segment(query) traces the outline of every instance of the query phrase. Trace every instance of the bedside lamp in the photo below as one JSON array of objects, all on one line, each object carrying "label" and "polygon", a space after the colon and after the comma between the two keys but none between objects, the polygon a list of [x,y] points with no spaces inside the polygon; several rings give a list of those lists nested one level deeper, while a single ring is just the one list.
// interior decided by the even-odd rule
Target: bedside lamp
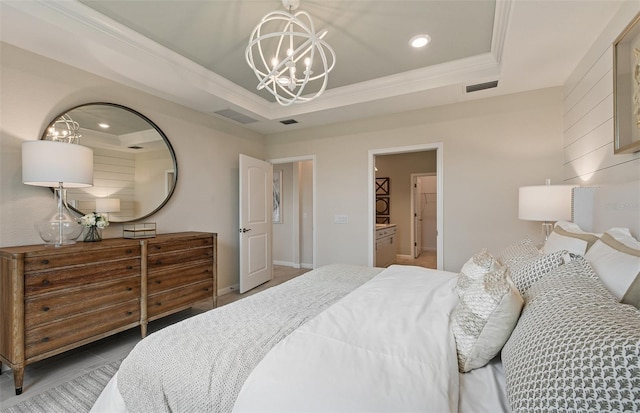
[{"label": "bedside lamp", "polygon": [[562,220],[571,221],[571,209],[572,189],[575,185],[550,185],[550,179],[546,179],[546,185],[519,187],[519,205],[518,218],[523,220],[538,221],[542,221],[543,232],[546,242],[553,229],[553,222]]},{"label": "bedside lamp", "polygon": [[110,212],[120,212],[120,198],[96,198],[96,207],[95,212],[100,213],[107,213],[107,217]]},{"label": "bedside lamp", "polygon": [[93,187],[93,151],[87,147],[70,143],[43,140],[22,142],[22,176],[24,184],[54,188],[56,203],[56,209],[43,221],[36,223],[36,228],[46,245],[58,247],[75,243],[75,239],[82,233],[83,228],[68,208],[66,200],[66,188]]}]

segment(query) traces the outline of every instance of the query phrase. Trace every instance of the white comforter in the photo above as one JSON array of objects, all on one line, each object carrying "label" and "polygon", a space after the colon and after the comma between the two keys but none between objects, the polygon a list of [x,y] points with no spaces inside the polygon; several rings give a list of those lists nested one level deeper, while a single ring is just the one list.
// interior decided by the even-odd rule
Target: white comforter
[{"label": "white comforter", "polygon": [[449,316],[457,302],[454,286],[456,281],[455,274],[404,266],[392,266],[292,333],[272,349],[253,371],[243,386],[234,408],[237,412],[256,411],[332,411],[403,412],[416,411],[457,412],[459,381],[454,338],[449,327]]}]

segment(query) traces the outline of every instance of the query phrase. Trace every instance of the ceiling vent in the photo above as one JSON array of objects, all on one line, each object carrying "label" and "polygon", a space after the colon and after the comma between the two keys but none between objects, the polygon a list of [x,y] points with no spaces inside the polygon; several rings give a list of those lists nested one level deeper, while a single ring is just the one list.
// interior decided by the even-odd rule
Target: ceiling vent
[{"label": "ceiling vent", "polygon": [[289,125],[298,123],[299,122],[294,119],[286,119],[279,122],[285,125]]},{"label": "ceiling vent", "polygon": [[497,87],[498,83],[498,80],[494,80],[496,81],[493,81],[466,86],[466,92],[469,93],[478,91]]},{"label": "ceiling vent", "polygon": [[257,122],[257,120],[248,116],[238,112],[231,109],[224,109],[214,112],[214,113],[221,116],[235,121],[242,124],[247,124]]}]

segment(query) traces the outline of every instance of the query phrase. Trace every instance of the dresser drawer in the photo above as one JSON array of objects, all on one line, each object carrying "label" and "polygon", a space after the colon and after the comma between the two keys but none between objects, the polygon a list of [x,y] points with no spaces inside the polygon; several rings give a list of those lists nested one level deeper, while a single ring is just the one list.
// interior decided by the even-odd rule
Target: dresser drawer
[{"label": "dresser drawer", "polygon": [[119,280],[91,285],[81,288],[27,299],[25,303],[25,313],[30,315],[25,321],[26,328],[30,329],[59,319],[92,312],[121,303],[138,300],[140,296],[140,277],[132,277]]},{"label": "dresser drawer", "polygon": [[194,265],[174,267],[164,271],[156,271],[148,276],[148,292],[150,295],[158,293],[184,285],[194,284],[203,281],[212,282],[213,277],[212,270],[212,259],[207,262],[200,262]]},{"label": "dresser drawer", "polygon": [[155,271],[161,270],[164,267],[181,264],[187,264],[196,261],[211,261],[213,257],[213,247],[207,247],[205,248],[200,248],[185,250],[173,251],[171,252],[149,255],[147,264],[149,274]]},{"label": "dresser drawer", "polygon": [[164,241],[160,238],[149,240],[148,250],[148,254],[150,257],[156,254],[197,248],[202,247],[213,247],[213,237],[209,236],[199,237],[190,238],[168,241]]},{"label": "dresser drawer", "polygon": [[27,359],[88,339],[108,333],[113,333],[119,329],[121,330],[128,326],[133,326],[139,324],[140,318],[140,307],[139,300],[134,300],[106,308],[90,313],[86,313],[63,319],[38,327],[25,330],[25,358]]},{"label": "dresser drawer", "polygon": [[187,286],[177,289],[171,290],[158,294],[150,295],[148,299],[148,317],[151,319],[156,316],[182,308],[187,308],[199,301],[212,298],[213,290],[213,282],[211,280]]},{"label": "dresser drawer", "polygon": [[52,292],[77,287],[86,287],[98,282],[130,277],[140,275],[140,257],[108,262],[92,262],[88,264],[62,268],[56,270],[27,273],[25,273],[25,296],[28,298],[35,294]]},{"label": "dresser drawer", "polygon": [[91,255],[93,263],[101,261],[107,262],[115,259],[130,258],[140,258],[141,252],[139,244],[133,244],[125,246],[118,246],[107,248],[95,248],[89,254],[86,250],[82,253],[76,252],[70,249],[65,251],[59,250],[55,253],[47,254],[40,253],[26,254],[24,261],[24,272],[26,273],[79,265],[83,265],[87,263],[87,256]]}]

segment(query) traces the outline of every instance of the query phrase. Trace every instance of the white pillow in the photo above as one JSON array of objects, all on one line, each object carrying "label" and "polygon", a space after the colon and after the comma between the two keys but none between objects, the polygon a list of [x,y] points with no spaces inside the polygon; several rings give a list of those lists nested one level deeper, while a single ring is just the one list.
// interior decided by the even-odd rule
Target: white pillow
[{"label": "white pillow", "polygon": [[463,297],[462,296],[470,284],[478,280],[482,280],[485,274],[501,267],[494,257],[483,248],[481,251],[475,254],[465,263],[458,276],[456,287],[456,291],[459,297]]},{"label": "white pillow", "polygon": [[[602,236],[584,256],[592,266],[606,287],[620,300],[624,297],[627,291],[634,281],[639,275],[640,271],[640,241],[636,240],[626,228],[613,228],[606,231]],[[635,283],[635,285],[640,287],[640,283]]]},{"label": "white pillow", "polygon": [[549,236],[543,247],[543,253],[548,254],[562,250],[566,250],[577,255],[584,256],[586,252],[598,239],[600,235],[582,231],[578,225],[574,223],[565,221],[559,221],[555,224],[553,232]]},{"label": "white pillow", "polygon": [[505,266],[485,274],[483,278],[472,282],[464,292],[452,314],[452,330],[456,343],[459,371],[463,373],[484,366],[498,354],[508,339],[517,323],[524,301],[508,278],[508,270]]}]

